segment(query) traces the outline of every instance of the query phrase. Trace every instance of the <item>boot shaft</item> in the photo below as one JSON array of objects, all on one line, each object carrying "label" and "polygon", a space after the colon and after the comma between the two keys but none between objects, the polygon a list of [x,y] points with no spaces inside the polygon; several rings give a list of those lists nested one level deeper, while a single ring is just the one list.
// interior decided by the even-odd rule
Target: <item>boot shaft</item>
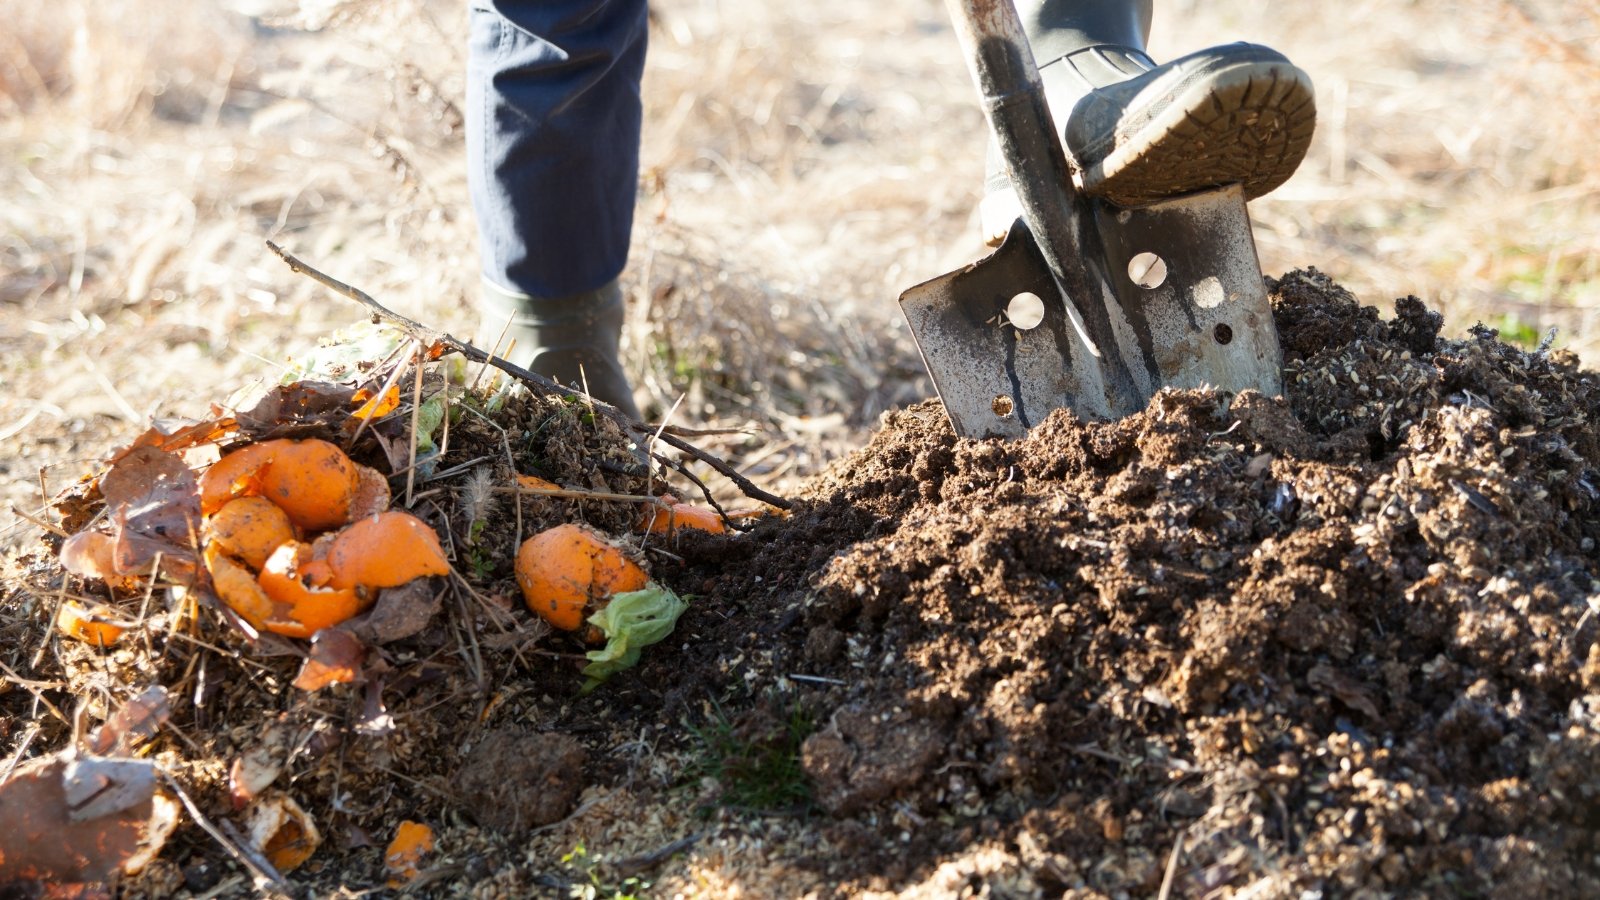
[{"label": "boot shaft", "polygon": [[1017,8],[1037,64],[1041,69],[1058,59],[1091,46],[1105,45],[1141,51],[1145,48],[1151,25],[1153,0],[1018,0]]}]

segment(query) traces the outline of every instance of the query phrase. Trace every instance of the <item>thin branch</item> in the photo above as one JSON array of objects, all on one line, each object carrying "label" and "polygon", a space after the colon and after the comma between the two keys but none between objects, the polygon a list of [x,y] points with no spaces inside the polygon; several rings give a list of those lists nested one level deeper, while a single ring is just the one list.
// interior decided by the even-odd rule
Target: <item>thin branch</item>
[{"label": "thin branch", "polygon": [[[430,359],[446,350],[458,353],[473,362],[487,364],[548,393],[568,394],[571,390],[550,379],[486,352],[447,333],[429,327],[388,309],[365,292],[331,277],[307,264],[269,240],[266,246],[295,272],[307,276],[325,287],[362,305],[377,319],[398,327],[423,344]],[[724,461],[663,430],[656,438],[707,465],[733,482],[746,496],[784,510],[792,508],[790,501],[760,489]],[[648,425],[630,420],[609,404],[596,400],[593,408],[626,430],[645,437],[653,432]]]},{"label": "thin branch", "polygon": [[657,439],[709,466],[733,482],[748,497],[786,511],[792,509],[792,503],[786,499],[762,490],[729,466],[726,462],[671,434],[663,432],[657,435]]},{"label": "thin branch", "polygon": [[664,509],[670,508],[670,504],[655,497],[623,493],[594,491],[562,488],[544,488],[530,487],[519,485],[503,486],[494,489],[496,493],[512,493],[530,496],[542,496],[565,499],[626,502],[635,502],[654,505]]},{"label": "thin branch", "polygon": [[17,518],[58,536],[64,538],[71,536],[67,531],[47,521],[24,512],[13,505],[9,509]]},{"label": "thin branch", "polygon": [[1156,900],[1167,900],[1171,897],[1176,877],[1179,862],[1183,847],[1184,840],[1188,833],[1188,828],[1178,832],[1164,872],[1163,879]]},{"label": "thin branch", "polygon": [[679,460],[672,460],[659,454],[654,454],[654,458],[663,464],[672,468],[696,486],[701,492],[705,500],[726,525],[740,531],[750,530],[750,527],[735,524],[733,520],[713,496],[711,490]]},{"label": "thin branch", "polygon": [[620,876],[625,877],[632,876],[652,868],[678,854],[689,850],[704,836],[705,832],[697,832],[670,842],[654,850],[632,856],[609,864],[610,868]]},{"label": "thin branch", "polygon": [[749,436],[756,433],[755,429],[743,427],[724,427],[701,429],[688,428],[683,426],[666,425],[661,428],[663,432],[686,438],[693,437],[723,436],[736,434]]},{"label": "thin branch", "polygon": [[258,881],[264,881],[280,888],[288,886],[286,880],[269,861],[256,852],[230,822],[223,820],[220,829],[206,818],[194,801],[170,772],[161,769],[161,775],[168,785],[177,795],[196,823],[223,848],[227,854],[251,872]]}]

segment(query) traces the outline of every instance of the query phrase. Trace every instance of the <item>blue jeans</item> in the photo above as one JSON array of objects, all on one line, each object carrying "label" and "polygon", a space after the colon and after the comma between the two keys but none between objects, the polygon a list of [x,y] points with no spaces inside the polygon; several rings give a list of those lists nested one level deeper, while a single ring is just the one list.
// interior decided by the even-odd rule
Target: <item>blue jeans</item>
[{"label": "blue jeans", "polygon": [[592,291],[614,280],[626,265],[636,192],[642,110],[640,87],[647,42],[647,0],[471,0],[467,100],[469,183],[479,231],[484,279],[505,291],[551,300]]}]

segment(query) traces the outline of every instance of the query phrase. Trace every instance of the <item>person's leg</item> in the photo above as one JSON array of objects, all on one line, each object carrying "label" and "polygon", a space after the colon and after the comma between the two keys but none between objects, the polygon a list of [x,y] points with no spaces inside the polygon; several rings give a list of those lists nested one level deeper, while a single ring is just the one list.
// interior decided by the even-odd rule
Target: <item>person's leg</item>
[{"label": "person's leg", "polygon": [[[1158,67],[1143,50],[1151,26],[1152,0],[1019,0],[1018,10],[1035,56],[1049,106],[1082,190],[1121,206],[1138,207],[1187,193],[1233,183],[1242,184],[1247,198],[1255,198],[1281,185],[1295,170],[1309,146],[1315,122],[1314,98],[1309,77],[1274,50],[1241,42],[1203,50]],[[1014,218],[1015,203],[1001,163],[992,159],[982,215],[986,238],[1002,235]]]},{"label": "person's leg", "polygon": [[635,418],[639,415],[617,354],[624,304],[616,281],[626,263],[633,218],[642,114],[640,88],[647,38],[646,0],[472,0],[467,95],[469,182],[478,225],[483,282],[483,328],[493,336],[509,317],[517,344],[511,360],[567,384],[587,384],[592,394]]}]

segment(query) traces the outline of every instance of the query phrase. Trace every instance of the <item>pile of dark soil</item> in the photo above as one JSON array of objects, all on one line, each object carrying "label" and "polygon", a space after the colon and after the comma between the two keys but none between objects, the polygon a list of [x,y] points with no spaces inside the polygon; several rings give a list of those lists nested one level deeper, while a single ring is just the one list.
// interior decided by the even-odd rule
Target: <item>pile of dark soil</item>
[{"label": "pile of dark soil", "polygon": [[[110,652],[50,637],[53,604],[69,592],[102,590],[64,577],[45,552],[14,561],[0,615],[0,736],[19,760],[66,746],[76,705],[97,722],[153,682],[169,689],[172,718],[147,751],[213,822],[234,822],[230,769],[250,760],[318,821],[325,843],[288,883],[319,896],[384,884],[383,845],[403,818],[433,823],[440,847],[414,891],[431,895],[511,896],[623,889],[623,875],[685,893],[858,895],[879,890],[935,895],[1278,896],[1331,893],[1600,895],[1600,424],[1600,377],[1558,350],[1519,351],[1482,328],[1460,342],[1440,339],[1440,318],[1406,297],[1388,322],[1313,270],[1277,281],[1272,296],[1285,353],[1287,399],[1168,391],[1120,423],[1084,423],[1062,410],[1018,442],[958,440],[936,402],[888,415],[872,443],[812,482],[789,516],[762,518],[751,533],[647,542],[652,573],[692,601],[675,634],[596,692],[581,697],[582,640],[549,633],[522,608],[510,567],[519,540],[539,527],[580,518],[619,534],[637,522],[639,503],[512,495],[514,475],[535,475],[578,489],[630,495],[655,492],[616,426],[575,400],[540,396],[460,418],[450,431],[451,467],[418,487],[410,508],[444,535],[456,563],[429,629],[370,648],[361,683],[307,693],[291,686],[305,649],[285,640],[252,643],[182,596],[102,596],[137,626]],[[125,896],[251,895],[260,889],[236,853],[188,819]],[[400,423],[375,427],[351,452],[374,466],[407,437]],[[98,515],[91,490],[71,509],[75,529]],[[583,843],[603,837],[613,862],[601,866]]]},{"label": "pile of dark soil", "polygon": [[[1169,877],[1177,895],[1297,896],[1305,890],[1485,895],[1504,885],[1535,896],[1600,895],[1600,435],[1600,378],[1557,350],[1518,351],[1482,327],[1460,342],[1439,339],[1440,317],[1406,297],[1388,322],[1314,270],[1291,273],[1272,287],[1287,369],[1287,401],[1193,391],[1161,393],[1143,413],[1113,424],[1081,422],[1063,410],[1016,443],[956,439],[936,403],[889,415],[871,444],[818,480],[793,518],[736,541],[704,541],[689,549],[683,587],[705,594],[686,621],[696,659],[655,658],[644,673],[662,681],[700,663],[666,698],[689,703],[721,683],[792,686],[819,717],[801,757],[837,858],[817,862],[843,893],[901,886],[976,843],[995,843],[1013,856],[1012,889],[1152,897]],[[783,704],[749,691],[744,726],[756,735]]]}]

